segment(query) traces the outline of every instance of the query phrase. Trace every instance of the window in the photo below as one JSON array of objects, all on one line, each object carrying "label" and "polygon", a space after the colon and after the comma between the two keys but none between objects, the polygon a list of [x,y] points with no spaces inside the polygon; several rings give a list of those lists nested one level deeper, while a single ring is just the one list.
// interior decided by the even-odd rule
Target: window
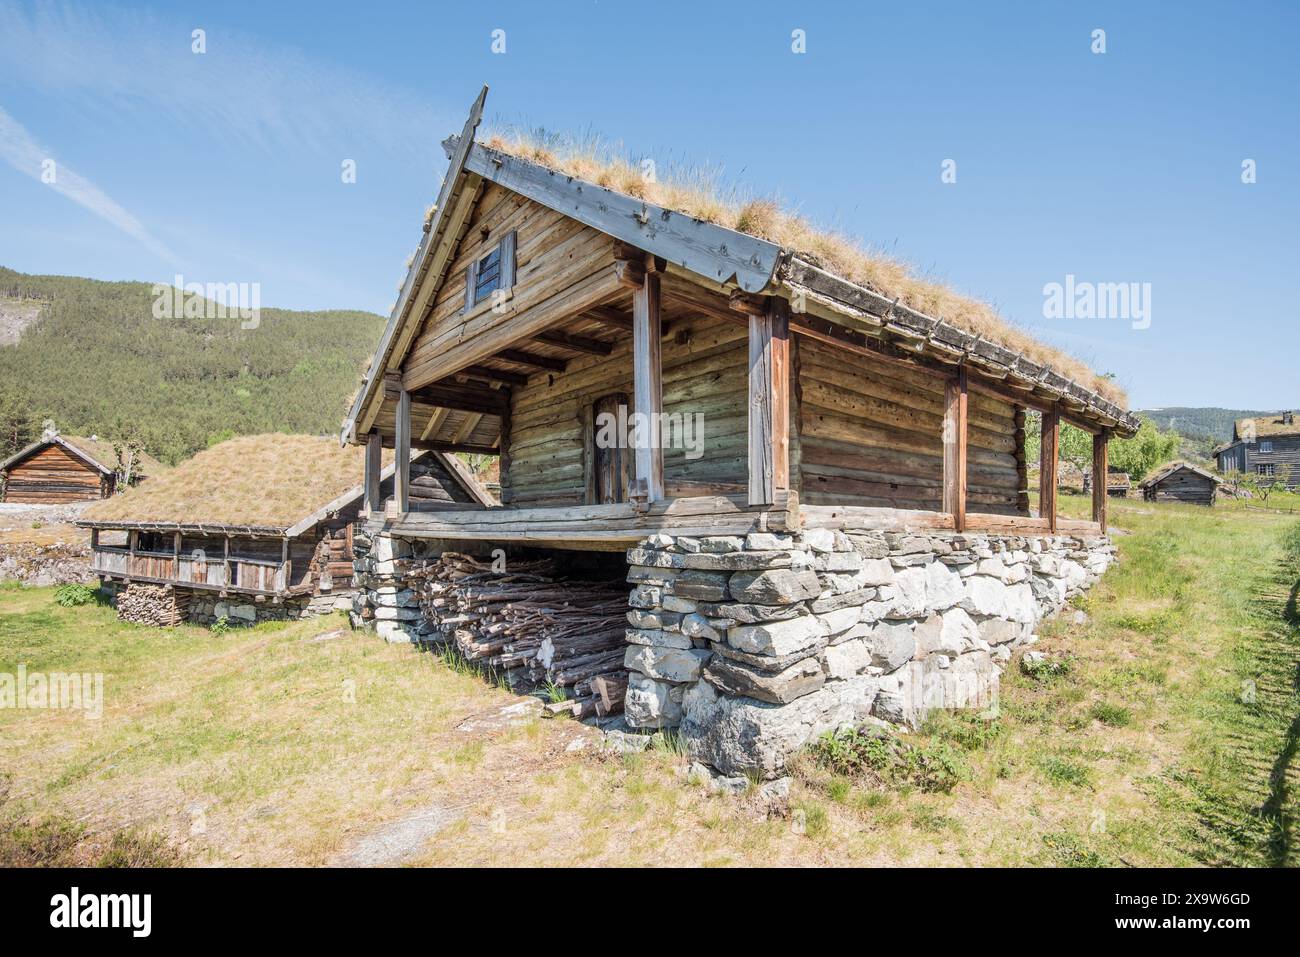
[{"label": "window", "polygon": [[1261,441],[1257,450],[1261,453],[1269,453],[1273,452],[1273,443],[1270,441]]},{"label": "window", "polygon": [[501,271],[500,272],[501,249],[499,245],[478,261],[475,278],[474,303],[479,302],[487,298],[492,292],[500,287]]},{"label": "window", "polygon": [[466,271],[466,294],[465,309],[469,310],[484,301],[491,300],[496,290],[512,288],[515,282],[515,261],[516,233],[512,231],[502,237],[499,243],[469,265]]},{"label": "window", "polygon": [[1267,476],[1272,477],[1275,473],[1275,465],[1271,463],[1267,464],[1257,464],[1257,473],[1262,476]]}]

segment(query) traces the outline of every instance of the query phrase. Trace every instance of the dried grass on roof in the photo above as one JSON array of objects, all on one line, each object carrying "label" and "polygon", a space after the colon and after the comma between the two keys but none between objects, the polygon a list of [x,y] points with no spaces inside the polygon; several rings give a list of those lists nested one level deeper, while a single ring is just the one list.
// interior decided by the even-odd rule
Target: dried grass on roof
[{"label": "dried grass on roof", "polygon": [[[363,481],[365,448],[357,446],[340,447],[336,439],[297,435],[268,434],[231,439],[200,453],[146,483],[92,506],[82,517],[96,521],[144,521],[289,527]],[[392,452],[385,452],[385,464],[391,463]]]},{"label": "dried grass on roof", "polygon": [[[115,469],[119,466],[119,458],[112,442],[97,437],[85,437],[66,435],[59,435],[60,439],[84,452],[106,468]],[[154,477],[165,471],[165,467],[151,456],[143,452],[137,452],[133,462],[133,475],[140,477]]]},{"label": "dried grass on roof", "polygon": [[1295,420],[1294,415],[1291,423],[1284,422],[1281,412],[1271,415],[1266,415],[1253,418],[1237,420],[1235,424],[1235,435],[1240,436],[1247,436],[1252,428],[1256,437],[1273,437],[1295,435],[1300,435],[1300,423]]},{"label": "dried grass on roof", "polygon": [[746,198],[734,190],[720,189],[718,177],[696,168],[676,171],[666,178],[647,179],[640,165],[598,140],[568,140],[541,132],[512,129],[487,138],[487,146],[678,212],[763,239],[795,251],[827,271],[929,315],[1023,355],[1126,408],[1126,394],[1116,382],[1093,371],[1084,362],[1038,340],[1003,319],[989,304],[959,294],[942,283],[919,277],[903,261],[866,248],[859,240],[839,232],[819,228],[800,215],[787,211],[773,198]]}]

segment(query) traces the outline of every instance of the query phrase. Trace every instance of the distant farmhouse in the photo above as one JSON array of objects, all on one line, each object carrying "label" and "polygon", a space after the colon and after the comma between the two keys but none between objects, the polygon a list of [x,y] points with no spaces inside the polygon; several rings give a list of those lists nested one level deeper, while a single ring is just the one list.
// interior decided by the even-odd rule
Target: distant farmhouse
[{"label": "distant farmhouse", "polygon": [[129,453],[127,462],[122,461],[113,445],[94,436],[88,438],[48,434],[0,463],[0,478],[4,478],[0,501],[11,503],[56,505],[100,500],[112,496],[120,483],[134,484],[144,478],[158,473],[163,467],[147,454],[137,451]]},{"label": "distant farmhouse", "polygon": [[1172,462],[1158,469],[1140,484],[1145,500],[1160,502],[1173,502],[1213,506],[1216,502],[1218,486],[1222,483],[1222,479],[1206,470],[1184,462]]},{"label": "distant farmhouse", "polygon": [[[121,618],[161,626],[188,620],[203,624],[225,618],[233,623],[292,618],[329,611],[353,593],[354,525],[363,506],[381,510],[384,496],[392,496],[394,464],[376,471],[377,482],[369,489],[355,483],[366,451],[321,438],[278,434],[235,438],[198,454],[147,485],[91,507],[77,524],[92,531],[92,569],[115,599]],[[420,509],[482,507],[493,502],[458,460],[439,452],[419,452],[411,461],[413,507]]]},{"label": "distant farmhouse", "polygon": [[1290,489],[1300,488],[1300,426],[1295,421],[1293,411],[1283,411],[1275,415],[1239,420],[1235,423],[1231,442],[1216,449],[1215,454],[1219,473],[1241,472],[1284,480]]}]

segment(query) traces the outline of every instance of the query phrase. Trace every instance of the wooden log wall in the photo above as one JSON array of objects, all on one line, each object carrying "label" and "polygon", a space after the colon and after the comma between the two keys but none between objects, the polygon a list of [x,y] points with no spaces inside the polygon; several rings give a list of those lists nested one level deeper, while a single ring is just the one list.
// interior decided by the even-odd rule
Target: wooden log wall
[{"label": "wooden log wall", "polygon": [[[799,342],[797,391],[798,395],[800,502],[811,505],[881,506],[937,511],[942,509],[944,381],[923,373],[908,377],[906,370],[836,349],[833,345],[806,338]],[[1020,494],[1023,470],[1017,459],[1017,421],[1015,409],[1006,402],[971,391],[968,401],[967,509],[973,513],[1024,514],[1024,500]]]},{"label": "wooden log wall", "polygon": [[[703,456],[687,459],[687,449],[670,447],[664,450],[665,491],[668,498],[741,491],[747,487],[747,329],[740,323],[702,317],[675,319],[662,342],[663,410],[667,415],[703,415]],[[631,343],[625,340],[607,357],[574,359],[566,372],[533,377],[528,385],[514,389],[511,410],[511,438],[508,461],[504,461],[501,478],[503,504],[529,506],[586,504],[589,480],[587,430],[594,402],[613,393],[633,394]]]},{"label": "wooden log wall", "polygon": [[1217,495],[1217,486],[1211,480],[1185,469],[1175,472],[1144,490],[1144,497],[1150,501],[1205,505],[1214,505]]},{"label": "wooden log wall", "polygon": [[14,465],[7,473],[3,501],[11,503],[38,504],[58,504],[99,499],[111,494],[111,482],[96,469],[58,445],[51,444]]},{"label": "wooden log wall", "polygon": [[474,499],[448,472],[441,462],[430,454],[411,464],[410,511],[435,511],[441,509],[462,507],[474,504]]},{"label": "wooden log wall", "polygon": [[[608,236],[492,183],[485,189],[428,316],[404,364],[403,373],[410,378],[433,374],[451,346],[478,338],[485,346],[500,338],[497,348],[508,347],[515,336],[507,327],[518,319],[519,314],[552,299],[556,321],[573,311],[570,302],[584,299],[584,290],[607,284],[611,280],[615,241]],[[515,232],[516,281],[508,309],[495,311],[489,298],[466,311],[466,274],[469,266],[496,246],[506,234]]]}]

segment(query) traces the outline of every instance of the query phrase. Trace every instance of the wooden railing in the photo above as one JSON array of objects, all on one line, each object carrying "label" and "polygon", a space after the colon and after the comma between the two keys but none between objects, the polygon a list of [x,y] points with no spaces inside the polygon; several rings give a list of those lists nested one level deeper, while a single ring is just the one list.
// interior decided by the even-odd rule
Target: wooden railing
[{"label": "wooden railing", "polygon": [[91,571],[97,574],[155,582],[276,595],[288,588],[288,565],[278,561],[231,556],[228,560],[218,557],[175,556],[171,553],[137,551],[133,553],[127,549],[102,546],[96,546],[92,552]]}]

